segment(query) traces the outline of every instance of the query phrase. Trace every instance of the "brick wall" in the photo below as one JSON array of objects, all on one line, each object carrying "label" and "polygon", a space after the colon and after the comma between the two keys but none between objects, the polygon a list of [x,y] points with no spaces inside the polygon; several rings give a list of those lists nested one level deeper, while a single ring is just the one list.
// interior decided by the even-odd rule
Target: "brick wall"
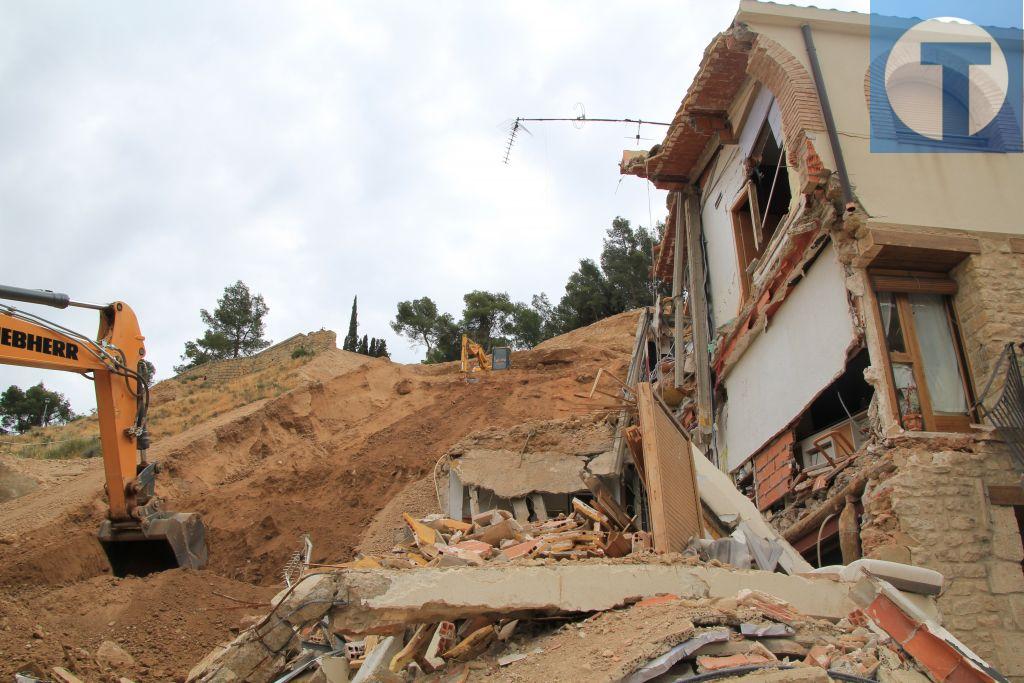
[{"label": "brick wall", "polygon": [[765,510],[780,500],[790,491],[794,467],[793,456],[794,432],[790,430],[781,435],[754,456],[754,473],[757,496],[757,503],[760,510]]},{"label": "brick wall", "polygon": [[203,377],[209,380],[222,381],[258,371],[277,363],[291,359],[292,352],[301,347],[314,352],[336,348],[336,334],[328,329],[304,334],[297,334],[250,357],[210,362],[196,367],[177,375],[175,379],[183,380],[195,377]]},{"label": "brick wall", "polygon": [[970,256],[950,273],[958,284],[959,290],[954,301],[974,386],[978,392],[983,388],[1001,351],[1007,342],[1024,340],[1024,254],[1013,252],[1008,238],[979,236],[983,253]]},{"label": "brick wall", "polygon": [[1004,445],[985,436],[954,435],[931,439],[901,437],[887,453],[896,470],[881,481],[870,481],[864,493],[861,536],[864,555],[932,568],[944,574],[947,584],[938,601],[945,627],[1012,680],[1024,680],[1024,573],[1020,564],[1024,556],[1020,534],[1012,507],[989,505],[985,486],[1015,484],[1019,481]]}]

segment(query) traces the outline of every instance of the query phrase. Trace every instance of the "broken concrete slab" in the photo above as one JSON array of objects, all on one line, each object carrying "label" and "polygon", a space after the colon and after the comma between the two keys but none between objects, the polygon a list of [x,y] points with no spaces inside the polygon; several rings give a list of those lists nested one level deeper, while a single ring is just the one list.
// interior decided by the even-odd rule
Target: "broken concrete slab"
[{"label": "broken concrete slab", "polygon": [[739,571],[725,568],[661,563],[608,563],[594,562],[536,566],[487,565],[482,567],[424,568],[413,572],[389,570],[347,570],[324,576],[345,599],[330,610],[331,630],[346,634],[394,632],[409,625],[487,615],[508,619],[535,614],[555,614],[607,610],[639,599],[670,593],[689,599],[733,597],[746,588],[753,588],[788,602],[795,610],[817,618],[840,619],[855,607],[848,597],[852,585],[834,581],[756,571]]},{"label": "broken concrete slab", "polygon": [[586,463],[584,459],[569,453],[549,451],[523,453],[507,450],[471,449],[452,459],[450,466],[464,484],[483,487],[500,497],[511,499],[520,498],[535,492],[570,494],[584,489],[581,478]]},{"label": "broken concrete slab", "polygon": [[401,677],[389,671],[389,665],[392,660],[401,650],[403,646],[402,639],[394,636],[389,636],[381,641],[366,657],[356,674],[352,679],[352,683],[370,683],[374,681],[401,681]]}]

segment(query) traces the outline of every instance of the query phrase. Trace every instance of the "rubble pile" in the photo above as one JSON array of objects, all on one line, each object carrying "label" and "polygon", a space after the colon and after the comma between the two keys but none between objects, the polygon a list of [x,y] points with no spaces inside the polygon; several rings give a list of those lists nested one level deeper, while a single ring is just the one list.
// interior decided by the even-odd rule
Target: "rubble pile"
[{"label": "rubble pile", "polygon": [[[584,678],[600,681],[684,680],[710,672],[749,674],[751,681],[768,672],[799,670],[794,676],[764,680],[895,680],[911,683],[928,681],[915,661],[886,632],[858,609],[847,618],[832,620],[808,616],[781,599],[760,590],[743,589],[730,598],[694,598],[662,593],[625,606],[560,616],[523,617],[482,614],[427,623],[411,622],[388,634],[339,634],[340,622],[314,616],[298,629],[298,643],[288,637],[272,667],[245,672],[245,680],[339,682],[422,680],[428,682],[476,680],[483,676],[499,681],[575,681]],[[229,680],[242,671],[221,669],[221,652],[215,652],[192,671],[189,681]],[[302,597],[285,595],[277,602],[280,612],[324,600],[322,586],[312,586]],[[255,654],[265,658],[279,638],[272,614],[263,623]]]},{"label": "rubble pile", "polygon": [[577,498],[572,498],[573,513],[542,521],[518,522],[509,511],[501,509],[488,510],[473,516],[469,523],[435,514],[418,520],[406,513],[403,517],[408,527],[407,539],[384,555],[367,555],[338,567],[406,569],[421,567],[477,566],[523,559],[562,560],[593,558],[617,558],[633,553],[651,549],[650,535],[640,531],[630,532],[632,525],[622,512],[613,507],[606,513],[597,501],[590,505]]}]

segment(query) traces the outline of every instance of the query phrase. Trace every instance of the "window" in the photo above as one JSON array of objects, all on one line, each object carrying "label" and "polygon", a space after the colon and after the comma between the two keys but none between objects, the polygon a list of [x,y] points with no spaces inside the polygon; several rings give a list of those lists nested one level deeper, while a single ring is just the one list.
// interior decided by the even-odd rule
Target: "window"
[{"label": "window", "polygon": [[970,390],[956,323],[948,294],[955,292],[955,283],[944,276],[924,273],[899,276],[885,275],[872,277],[877,294],[882,331],[887,349],[894,397],[902,425],[909,430],[948,431],[966,431],[971,421]]},{"label": "window", "polygon": [[772,238],[788,211],[792,195],[789,185],[785,153],[782,146],[781,131],[772,125],[772,120],[769,116],[764,122],[747,159],[748,180],[731,207],[732,218],[738,261],[739,278],[741,285],[741,298],[745,299],[751,292],[752,274]]}]

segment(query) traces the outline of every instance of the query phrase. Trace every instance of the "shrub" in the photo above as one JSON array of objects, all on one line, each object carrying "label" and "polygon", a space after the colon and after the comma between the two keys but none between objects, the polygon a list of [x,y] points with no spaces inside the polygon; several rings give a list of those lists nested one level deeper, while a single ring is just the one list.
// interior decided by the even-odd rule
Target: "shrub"
[{"label": "shrub", "polygon": [[304,357],[310,357],[314,355],[314,352],[302,346],[300,346],[292,351],[291,356],[292,359],[296,359]]}]

